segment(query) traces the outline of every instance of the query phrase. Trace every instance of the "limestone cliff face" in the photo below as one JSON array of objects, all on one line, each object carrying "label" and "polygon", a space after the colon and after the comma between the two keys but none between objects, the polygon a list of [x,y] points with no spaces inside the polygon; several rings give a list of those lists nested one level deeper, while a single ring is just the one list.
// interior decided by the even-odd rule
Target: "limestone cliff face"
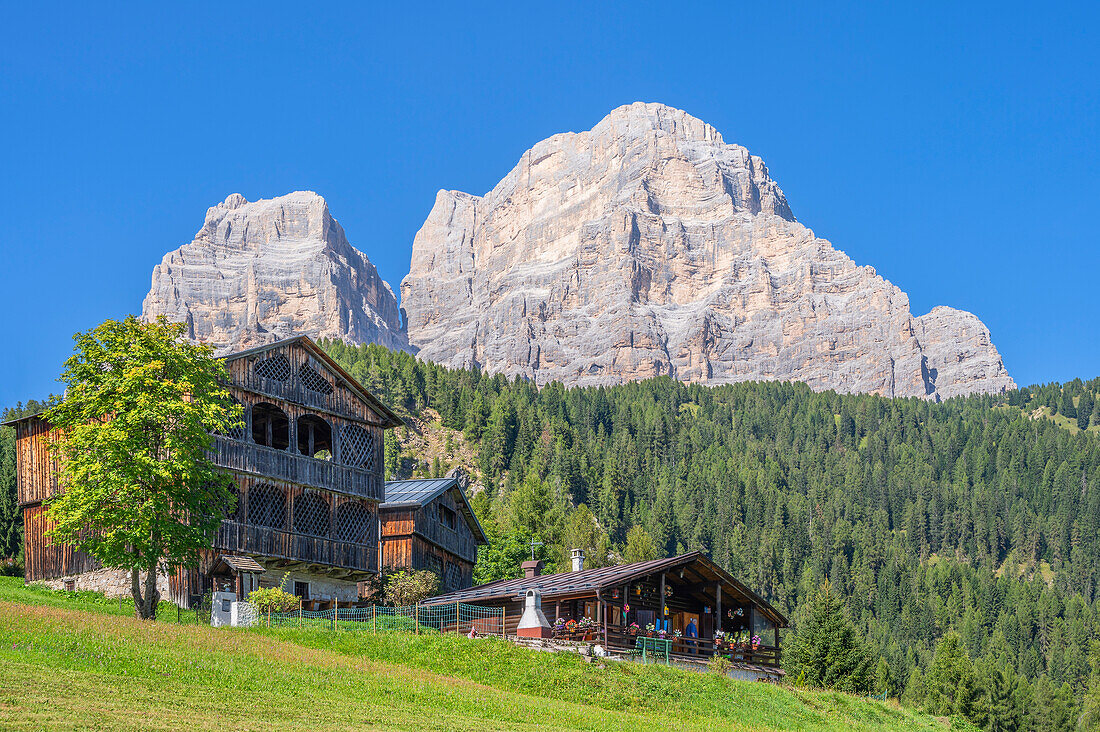
[{"label": "limestone cliff face", "polygon": [[234,350],[300,334],[343,339],[354,344],[375,342],[397,349],[408,348],[395,295],[367,258],[349,243],[340,224],[330,215],[325,199],[312,192],[295,192],[284,196],[250,203],[237,193],[207,211],[205,222],[193,241],[167,254],[153,272],[152,286],[143,304],[143,318],[165,315],[172,321],[186,322],[190,338],[212,344],[219,351]]},{"label": "limestone cliff face", "polygon": [[660,375],[711,383],[751,380],[802,380],[819,389],[939,398],[975,392],[997,392],[1015,387],[984,325],[972,314],[941,307],[920,318],[911,315],[907,295],[867,266],[860,266],[796,221],[783,194],[762,161],[742,147],[725,143],[716,129],[679,110],[656,104],[637,103],[616,109],[589,132],[558,134],[535,145],[494,189],[483,197],[443,190],[414,241],[411,270],[401,286],[409,340],[423,358],[453,366],[469,366],[569,385],[612,384]]}]

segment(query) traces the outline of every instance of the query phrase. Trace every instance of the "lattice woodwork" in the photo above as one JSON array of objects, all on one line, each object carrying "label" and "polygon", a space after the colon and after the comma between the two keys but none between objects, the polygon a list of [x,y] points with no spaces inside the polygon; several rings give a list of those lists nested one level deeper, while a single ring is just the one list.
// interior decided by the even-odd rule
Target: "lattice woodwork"
[{"label": "lattice woodwork", "polygon": [[341,429],[341,442],[342,460],[344,464],[354,467],[361,467],[371,471],[375,468],[375,453],[374,436],[370,431],[357,425],[344,425]]},{"label": "lattice woodwork", "polygon": [[285,493],[278,487],[268,484],[259,484],[252,487],[249,492],[249,508],[248,513],[249,523],[256,525],[280,529],[284,529],[286,525],[286,500]]},{"label": "lattice woodwork", "polygon": [[306,490],[294,499],[294,530],[298,533],[323,537],[329,536],[329,505],[319,494]]},{"label": "lattice woodwork", "polygon": [[288,360],[285,355],[279,353],[256,363],[253,368],[255,375],[265,378],[284,382],[290,380],[292,373],[292,369]]},{"label": "lattice woodwork", "polygon": [[303,364],[299,369],[297,373],[299,379],[306,388],[314,392],[326,395],[333,394],[333,386],[315,370],[307,364]]},{"label": "lattice woodwork", "polygon": [[462,579],[461,568],[456,564],[452,563],[448,563],[444,571],[443,586],[443,590],[452,590],[461,589]]},{"label": "lattice woodwork", "polygon": [[336,535],[340,540],[357,543],[367,543],[371,540],[374,515],[359,502],[347,501],[337,507],[336,516]]}]

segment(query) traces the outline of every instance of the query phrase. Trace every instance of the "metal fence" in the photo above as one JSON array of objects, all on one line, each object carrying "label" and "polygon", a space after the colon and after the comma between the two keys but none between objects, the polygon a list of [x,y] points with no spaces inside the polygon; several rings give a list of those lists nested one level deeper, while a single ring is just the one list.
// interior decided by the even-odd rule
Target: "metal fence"
[{"label": "metal fence", "polygon": [[284,613],[271,613],[268,617],[259,616],[259,622],[275,627],[312,627],[344,631],[377,632],[447,632],[469,634],[471,628],[479,635],[504,635],[505,613],[503,608],[487,607],[457,603],[447,605],[390,607],[380,606],[336,608],[318,611],[301,610]]}]

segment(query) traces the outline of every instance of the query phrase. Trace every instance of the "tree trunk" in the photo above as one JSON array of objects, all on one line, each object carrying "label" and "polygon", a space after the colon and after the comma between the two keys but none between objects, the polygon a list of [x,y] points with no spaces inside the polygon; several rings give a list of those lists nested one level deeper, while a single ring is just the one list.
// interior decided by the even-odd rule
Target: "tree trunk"
[{"label": "tree trunk", "polygon": [[135,568],[131,570],[131,590],[134,603],[135,615],[138,619],[144,619],[143,613],[144,605],[142,598],[141,586],[139,576],[139,570]]},{"label": "tree trunk", "polygon": [[131,589],[135,606],[135,616],[139,619],[155,620],[157,606],[160,600],[156,585],[157,580],[156,569],[156,563],[148,571],[145,580],[143,593],[138,569],[133,569],[131,576]]},{"label": "tree trunk", "polygon": [[158,605],[160,597],[157,588],[157,580],[156,563],[153,563],[148,570],[145,585],[145,602],[146,606],[145,619],[155,620]]}]

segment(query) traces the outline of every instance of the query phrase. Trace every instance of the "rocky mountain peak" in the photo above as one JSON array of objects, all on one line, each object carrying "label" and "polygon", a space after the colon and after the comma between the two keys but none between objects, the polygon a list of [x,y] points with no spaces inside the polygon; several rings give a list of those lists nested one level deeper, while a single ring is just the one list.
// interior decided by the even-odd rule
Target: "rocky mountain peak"
[{"label": "rocky mountain peak", "polygon": [[687,113],[659,104],[636,103],[616,109],[588,131],[553,135],[525,152],[515,166],[485,197],[443,190],[414,240],[411,271],[401,285],[410,342],[424,358],[455,366],[476,366],[545,383],[608,384],[660,375],[710,383],[778,379],[804,380],[815,388],[934,398],[1014,387],[983,324],[971,314],[945,308],[914,319],[907,296],[869,267],[861,267],[798,222],[763,161],[742,146],[726,143],[716,129]]},{"label": "rocky mountain peak", "polygon": [[303,333],[316,337],[333,337],[356,343],[378,342],[395,349],[408,347],[395,295],[364,254],[349,243],[341,226],[330,214],[326,200],[312,191],[298,191],[279,197],[249,202],[236,192],[207,211],[204,224],[191,242],[167,254],[153,270],[151,290],[144,300],[143,317],[162,315],[188,324],[189,336],[223,351],[256,345]]}]

